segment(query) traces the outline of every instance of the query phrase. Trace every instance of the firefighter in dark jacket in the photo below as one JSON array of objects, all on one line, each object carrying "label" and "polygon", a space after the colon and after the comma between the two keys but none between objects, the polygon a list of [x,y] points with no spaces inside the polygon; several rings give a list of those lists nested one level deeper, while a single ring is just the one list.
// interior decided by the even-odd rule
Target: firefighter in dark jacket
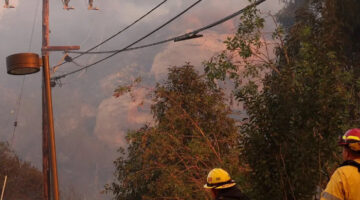
[{"label": "firefighter in dark jacket", "polygon": [[209,189],[211,192],[215,200],[249,200],[236,186],[236,184],[234,180],[232,180],[228,172],[220,168],[216,168],[212,170],[208,174],[207,178],[207,182],[204,186],[204,188]]}]

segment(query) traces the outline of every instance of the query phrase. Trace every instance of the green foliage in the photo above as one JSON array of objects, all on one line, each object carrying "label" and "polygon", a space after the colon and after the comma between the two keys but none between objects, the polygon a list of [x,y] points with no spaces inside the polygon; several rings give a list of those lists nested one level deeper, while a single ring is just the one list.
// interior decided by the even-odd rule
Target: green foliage
[{"label": "green foliage", "polygon": [[263,26],[258,19],[258,11],[254,8],[243,15],[239,29],[233,38],[226,40],[227,50],[207,63],[205,69],[208,75],[208,79],[216,86],[216,79],[224,80],[228,78],[234,81],[235,85],[234,94],[238,101],[242,102],[247,113],[248,117],[244,119],[240,132],[243,138],[244,149],[243,154],[252,170],[248,177],[254,199],[299,199],[312,199],[318,187],[323,187],[327,180],[337,160],[337,151],[336,142],[339,135],[349,128],[359,125],[359,61],[358,57],[359,37],[353,37],[354,31],[359,29],[360,21],[353,21],[360,18],[360,1],[323,0],[309,1],[309,6],[304,9],[285,37],[281,28],[277,28],[273,36],[273,40],[278,42],[275,59],[264,57],[262,50],[267,49],[266,43],[261,41],[261,31]]},{"label": "green foliage", "polygon": [[43,188],[42,185],[42,173],[37,169],[30,165],[30,163],[20,161],[18,157],[10,150],[8,144],[0,142],[0,161],[1,165],[0,170],[0,185],[2,190],[4,182],[5,175],[7,175],[7,180],[6,189],[4,195],[4,199],[9,200],[17,200],[21,199],[24,200],[38,200],[43,198],[42,195]]},{"label": "green foliage", "polygon": [[229,118],[230,110],[224,102],[223,94],[220,90],[209,87],[208,83],[189,65],[171,68],[166,82],[155,87],[152,109],[156,125],[146,126],[138,130],[128,132],[127,137],[129,144],[128,149],[119,149],[120,157],[115,161],[116,171],[116,181],[107,186],[107,190],[112,193],[116,199],[194,199],[210,199],[209,195],[204,191],[203,186],[206,180],[207,173],[214,167],[222,167],[228,170],[237,181],[242,181],[241,173],[244,169],[239,160],[240,144],[240,138],[234,120]]}]

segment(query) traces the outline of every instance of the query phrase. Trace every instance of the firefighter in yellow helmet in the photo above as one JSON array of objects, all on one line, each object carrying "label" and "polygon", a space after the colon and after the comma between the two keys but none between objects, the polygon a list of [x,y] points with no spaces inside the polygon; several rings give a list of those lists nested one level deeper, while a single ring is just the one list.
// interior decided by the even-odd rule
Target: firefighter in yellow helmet
[{"label": "firefighter in yellow helmet", "polygon": [[207,182],[204,186],[204,188],[209,189],[211,192],[215,200],[249,200],[236,186],[236,185],[235,181],[231,179],[230,175],[224,170],[220,168],[214,168],[214,169],[210,171],[207,177]]},{"label": "firefighter in yellow helmet", "polygon": [[344,136],[340,139],[339,145],[343,146],[343,151],[342,155],[345,162],[334,172],[326,188],[323,192],[321,196],[321,200],[360,200],[360,129],[355,128],[347,131]]}]

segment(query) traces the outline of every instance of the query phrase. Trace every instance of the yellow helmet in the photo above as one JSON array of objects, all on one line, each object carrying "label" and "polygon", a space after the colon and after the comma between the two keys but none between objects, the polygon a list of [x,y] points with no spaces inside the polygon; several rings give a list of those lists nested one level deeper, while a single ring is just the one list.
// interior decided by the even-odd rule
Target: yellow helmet
[{"label": "yellow helmet", "polygon": [[210,171],[207,177],[207,182],[204,186],[204,188],[205,188],[212,189],[210,188],[217,189],[223,189],[232,187],[236,184],[234,180],[232,180],[228,172],[220,168],[214,168],[214,169]]}]

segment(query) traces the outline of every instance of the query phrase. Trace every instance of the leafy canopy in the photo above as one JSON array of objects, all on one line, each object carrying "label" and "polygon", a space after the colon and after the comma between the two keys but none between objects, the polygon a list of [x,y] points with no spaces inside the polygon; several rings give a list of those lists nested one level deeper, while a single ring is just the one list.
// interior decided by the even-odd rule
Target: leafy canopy
[{"label": "leafy canopy", "polygon": [[239,160],[240,138],[234,120],[229,117],[230,109],[224,102],[223,94],[220,90],[209,87],[207,81],[194,70],[193,66],[187,64],[182,67],[174,67],[169,69],[168,80],[163,84],[158,84],[153,92],[154,96],[152,110],[155,121],[153,126],[145,126],[139,130],[131,131],[127,134],[128,148],[119,150],[121,156],[115,161],[116,171],[116,180],[106,188],[113,193],[116,199],[206,199],[210,199],[209,195],[205,192],[203,186],[206,181],[207,174],[213,167],[222,167],[228,170],[237,181],[241,181],[242,165]]},{"label": "leafy canopy", "polygon": [[[243,122],[240,133],[244,139],[244,149],[243,154],[252,170],[248,177],[254,199],[312,199],[318,188],[324,187],[337,161],[337,152],[336,142],[339,135],[349,128],[359,126],[359,37],[353,37],[360,26],[360,5],[360,1],[324,0],[306,1],[302,11],[297,14],[295,23],[286,32],[278,25],[272,38],[267,40],[262,31],[264,20],[260,17],[259,12],[256,8],[249,9],[242,17],[237,33],[226,41],[227,50],[207,62],[205,69],[208,78],[216,88],[216,80],[223,80],[230,79],[235,83],[234,94],[238,101],[243,104],[247,115]],[[275,47],[270,47],[266,40],[276,43]]]}]

